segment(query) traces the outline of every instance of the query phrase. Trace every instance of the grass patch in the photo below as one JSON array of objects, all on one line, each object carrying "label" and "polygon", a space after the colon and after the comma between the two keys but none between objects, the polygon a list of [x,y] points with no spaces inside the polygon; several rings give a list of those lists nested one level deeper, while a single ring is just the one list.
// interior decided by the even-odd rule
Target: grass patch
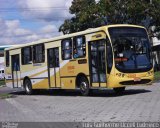
[{"label": "grass patch", "polygon": [[154,77],[154,81],[156,81],[160,80],[160,70],[159,72],[155,72]]},{"label": "grass patch", "polygon": [[0,80],[0,86],[5,85],[5,81],[4,80]]},{"label": "grass patch", "polygon": [[14,96],[11,94],[0,94],[0,99],[12,98]]}]

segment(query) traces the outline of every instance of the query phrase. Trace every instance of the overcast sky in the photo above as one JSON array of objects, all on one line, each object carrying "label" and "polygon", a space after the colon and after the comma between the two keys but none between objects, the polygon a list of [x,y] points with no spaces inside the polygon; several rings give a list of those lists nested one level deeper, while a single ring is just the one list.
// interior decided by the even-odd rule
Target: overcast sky
[{"label": "overcast sky", "polygon": [[72,0],[0,0],[0,46],[2,45],[17,44],[25,43],[37,40],[43,38],[48,38],[60,35],[58,31],[59,27],[63,22],[66,19],[71,17],[68,10],[71,5]]}]

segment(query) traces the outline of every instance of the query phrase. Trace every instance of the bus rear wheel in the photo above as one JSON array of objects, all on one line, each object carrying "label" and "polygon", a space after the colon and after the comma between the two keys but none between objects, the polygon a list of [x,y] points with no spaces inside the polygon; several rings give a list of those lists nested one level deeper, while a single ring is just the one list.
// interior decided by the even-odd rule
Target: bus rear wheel
[{"label": "bus rear wheel", "polygon": [[25,91],[27,95],[31,95],[33,92],[32,88],[32,84],[30,80],[28,79],[27,78],[24,82],[24,85]]},{"label": "bus rear wheel", "polygon": [[114,88],[115,93],[117,94],[121,94],[125,91],[125,87],[120,87],[118,88]]},{"label": "bus rear wheel", "polygon": [[81,93],[83,96],[88,96],[90,92],[89,84],[87,78],[83,77],[82,76],[79,82],[79,85]]}]

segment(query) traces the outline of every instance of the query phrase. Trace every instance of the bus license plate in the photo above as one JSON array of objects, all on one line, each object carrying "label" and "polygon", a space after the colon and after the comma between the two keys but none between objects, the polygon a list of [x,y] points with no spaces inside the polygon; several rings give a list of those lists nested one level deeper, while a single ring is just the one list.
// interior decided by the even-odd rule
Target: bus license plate
[{"label": "bus license plate", "polygon": [[141,81],[141,78],[134,78],[134,81],[137,82]]},{"label": "bus license plate", "polygon": [[131,78],[136,78],[136,74],[129,74],[128,77]]}]

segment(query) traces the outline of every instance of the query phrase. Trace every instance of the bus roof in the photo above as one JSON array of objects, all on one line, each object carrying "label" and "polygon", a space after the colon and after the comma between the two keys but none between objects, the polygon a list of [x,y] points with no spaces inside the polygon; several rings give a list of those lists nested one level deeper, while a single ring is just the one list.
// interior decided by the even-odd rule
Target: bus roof
[{"label": "bus roof", "polygon": [[0,46],[0,50],[4,50],[6,48],[12,47],[14,45],[2,45],[4,46]]},{"label": "bus roof", "polygon": [[70,34],[68,34],[60,36],[47,39],[43,39],[29,43],[24,44],[20,45],[16,45],[12,47],[7,48],[4,50],[11,50],[20,48],[33,45],[44,43],[55,41],[68,38],[80,35],[82,35],[94,32],[99,31],[105,30],[110,27],[135,27],[144,28],[144,27],[136,25],[124,24],[117,24],[115,25],[108,25],[96,28],[90,28],[86,30],[83,31]]},{"label": "bus roof", "polygon": [[13,47],[21,46],[19,45],[2,45],[4,46],[0,46],[0,50],[3,50]]}]

